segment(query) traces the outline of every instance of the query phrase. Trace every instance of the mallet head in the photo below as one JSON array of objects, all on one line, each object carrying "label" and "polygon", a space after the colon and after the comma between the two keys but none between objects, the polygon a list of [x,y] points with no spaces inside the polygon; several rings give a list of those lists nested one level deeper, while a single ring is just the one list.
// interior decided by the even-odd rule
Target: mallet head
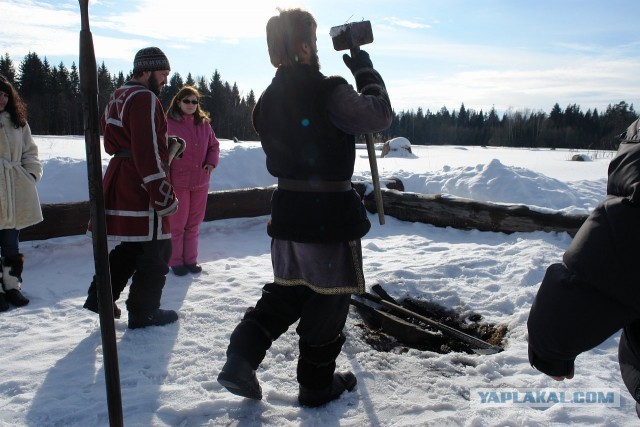
[{"label": "mallet head", "polygon": [[373,35],[370,21],[362,21],[336,26],[331,28],[329,33],[332,38],[334,49],[338,51],[350,49],[353,50],[357,50],[361,45],[372,43],[373,41]]}]

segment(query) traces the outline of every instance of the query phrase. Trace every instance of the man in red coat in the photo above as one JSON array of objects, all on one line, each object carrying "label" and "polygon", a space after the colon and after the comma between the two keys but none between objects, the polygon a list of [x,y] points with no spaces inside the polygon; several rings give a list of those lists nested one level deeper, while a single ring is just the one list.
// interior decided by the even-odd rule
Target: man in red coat
[{"label": "man in red coat", "polygon": [[[131,286],[126,304],[129,314],[128,327],[132,329],[155,325],[159,326],[174,322],[179,318],[176,311],[159,309],[171,252],[170,226],[168,216],[176,212],[178,204],[169,176],[168,159],[167,124],[162,105],[158,97],[170,74],[170,64],[163,52],[154,46],[140,50],[134,58],[133,78],[112,94],[102,117],[105,151],[113,156],[109,163],[104,178],[104,197],[108,240],[120,242],[109,254],[113,300],[117,300],[131,277]],[[98,303],[95,277],[83,307],[98,313]],[[114,304],[114,317],[120,318],[120,311]]]}]

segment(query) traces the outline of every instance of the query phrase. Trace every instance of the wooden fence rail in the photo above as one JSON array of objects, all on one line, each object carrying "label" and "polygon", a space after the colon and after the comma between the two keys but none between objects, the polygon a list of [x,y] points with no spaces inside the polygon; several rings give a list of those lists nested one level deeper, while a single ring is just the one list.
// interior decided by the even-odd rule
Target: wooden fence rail
[{"label": "wooden fence rail", "polygon": [[[404,221],[421,222],[438,226],[510,233],[535,231],[566,232],[573,236],[588,215],[572,215],[561,213],[543,213],[531,210],[525,206],[502,205],[435,195],[405,193],[402,182],[397,178],[381,180],[383,203],[385,214]],[[270,198],[276,186],[210,192],[208,196],[205,221],[242,217],[254,217],[270,214]],[[86,233],[89,216],[89,202],[78,202],[77,203],[43,204],[42,208],[44,220],[40,223],[22,230],[20,237],[21,241],[40,240]],[[376,214],[375,202],[369,190],[373,187],[370,182],[353,181],[354,188],[364,197],[366,209]]]}]

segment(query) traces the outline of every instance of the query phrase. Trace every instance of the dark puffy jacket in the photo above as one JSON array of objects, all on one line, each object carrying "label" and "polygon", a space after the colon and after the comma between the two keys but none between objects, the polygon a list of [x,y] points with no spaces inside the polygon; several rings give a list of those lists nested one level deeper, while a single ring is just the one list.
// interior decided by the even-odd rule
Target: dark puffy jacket
[{"label": "dark puffy jacket", "polygon": [[640,354],[636,350],[640,345],[639,339],[640,299],[640,203],[636,189],[640,180],[640,144],[638,138],[638,121],[635,121],[622,136],[622,140],[617,154],[610,164],[608,174],[607,195],[604,201],[595,208],[576,235],[563,257],[563,263],[553,264],[547,270],[530,312],[528,321],[529,339],[529,358],[532,365],[546,374],[557,376],[567,375],[572,371],[575,358],[581,353],[595,347],[622,328],[624,332],[620,342],[619,357],[624,380],[636,401],[640,397],[638,386],[640,382]]}]

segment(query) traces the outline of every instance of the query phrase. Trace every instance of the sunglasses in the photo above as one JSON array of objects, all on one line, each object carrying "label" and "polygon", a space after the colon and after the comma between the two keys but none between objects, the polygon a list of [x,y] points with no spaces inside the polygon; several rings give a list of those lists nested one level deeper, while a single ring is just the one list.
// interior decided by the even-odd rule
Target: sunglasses
[{"label": "sunglasses", "polygon": [[183,99],[182,102],[186,104],[191,104],[196,105],[200,102],[197,100],[193,100]]}]

